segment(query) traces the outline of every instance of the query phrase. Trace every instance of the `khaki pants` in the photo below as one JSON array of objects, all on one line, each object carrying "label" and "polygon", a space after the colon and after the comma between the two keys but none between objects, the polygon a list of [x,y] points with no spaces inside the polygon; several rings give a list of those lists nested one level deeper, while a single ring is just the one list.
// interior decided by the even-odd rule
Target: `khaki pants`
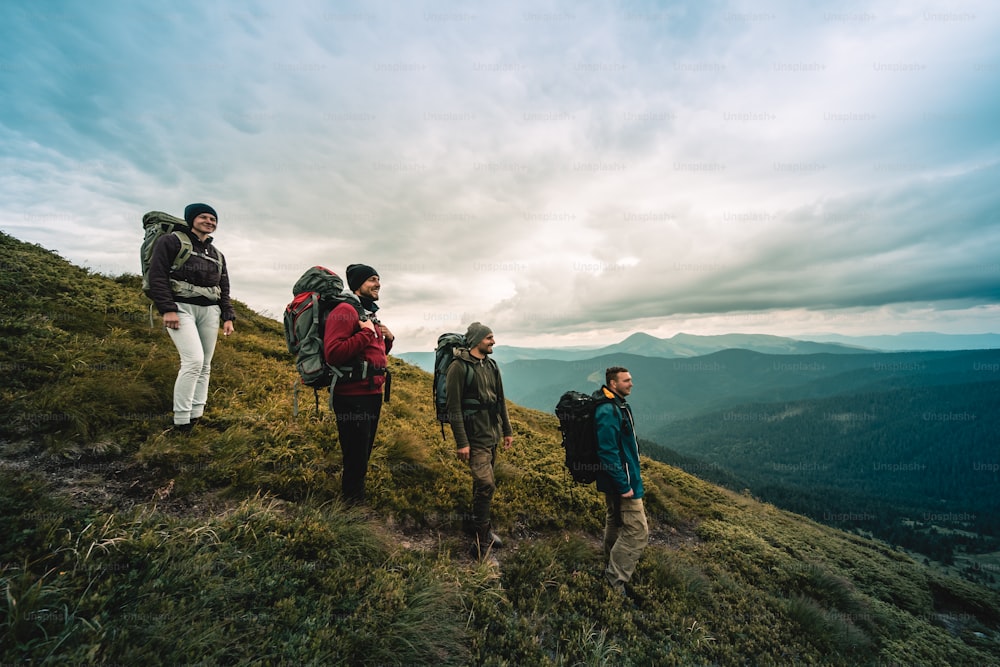
[{"label": "khaki pants", "polygon": [[604,549],[609,561],[605,573],[608,582],[614,586],[622,586],[631,579],[638,561],[648,542],[648,527],[642,499],[621,498],[617,493],[605,493],[607,511],[604,538]]},{"label": "khaki pants", "polygon": [[494,474],[494,467],[496,452],[496,447],[489,448],[471,447],[469,463],[473,482],[472,489],[472,522],[477,527],[489,525],[491,518],[491,501],[496,489]]}]

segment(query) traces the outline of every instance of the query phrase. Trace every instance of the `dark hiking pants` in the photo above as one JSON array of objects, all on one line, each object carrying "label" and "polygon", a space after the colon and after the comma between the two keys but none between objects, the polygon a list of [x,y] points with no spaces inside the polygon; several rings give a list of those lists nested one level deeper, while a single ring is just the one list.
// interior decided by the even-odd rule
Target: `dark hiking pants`
[{"label": "dark hiking pants", "polygon": [[336,417],[343,460],[342,491],[344,500],[349,503],[362,503],[365,499],[365,480],[369,460],[376,434],[383,399],[379,393],[374,395],[347,396],[333,395],[333,405]]}]

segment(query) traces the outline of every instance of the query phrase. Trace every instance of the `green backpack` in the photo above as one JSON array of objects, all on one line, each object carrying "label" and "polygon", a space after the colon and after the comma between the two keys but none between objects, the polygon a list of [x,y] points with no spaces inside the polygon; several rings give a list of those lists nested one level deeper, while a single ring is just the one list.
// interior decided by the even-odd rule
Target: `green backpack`
[{"label": "green backpack", "polygon": [[324,350],[325,323],[327,316],[334,307],[345,302],[350,303],[357,312],[360,322],[368,318],[357,296],[345,287],[341,278],[333,271],[321,266],[315,266],[308,269],[293,286],[293,301],[286,306],[283,317],[285,339],[289,353],[296,355],[296,368],[300,376],[294,383],[293,398],[293,417],[298,415],[298,391],[301,386],[313,387],[317,415],[319,411],[318,392],[320,388],[329,387],[332,407],[333,387],[340,378],[362,379],[367,376],[367,363],[360,361],[349,366],[335,367],[327,363]]},{"label": "green backpack", "polygon": [[[459,350],[468,349],[463,333],[444,333],[439,336],[435,350],[435,362],[432,389],[435,409],[441,430],[442,440],[446,440],[444,424],[451,422],[447,406],[447,375],[450,365],[456,361],[464,366],[464,389],[462,405],[463,416],[468,417],[481,410],[487,410],[493,407],[482,403],[474,394],[474,371],[472,365],[459,358]],[[496,369],[496,362],[492,359],[487,359],[485,363]]]},{"label": "green backpack", "polygon": [[140,252],[140,256],[142,276],[142,288],[145,295],[151,298],[148,273],[154,246],[156,242],[161,236],[173,233],[180,241],[181,247],[171,267],[171,271],[175,271],[184,265],[190,257],[193,251],[192,243],[188,235],[180,230],[189,229],[189,225],[184,220],[163,212],[151,211],[144,215],[142,221],[145,232]]}]

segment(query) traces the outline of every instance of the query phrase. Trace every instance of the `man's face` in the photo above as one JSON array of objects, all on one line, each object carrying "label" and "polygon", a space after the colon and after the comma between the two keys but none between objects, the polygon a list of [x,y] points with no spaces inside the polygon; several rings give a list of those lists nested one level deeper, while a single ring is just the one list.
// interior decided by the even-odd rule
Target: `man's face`
[{"label": "man's face", "polygon": [[356,291],[357,296],[367,297],[375,301],[377,301],[379,297],[380,285],[380,280],[378,275],[373,275],[366,280]]},{"label": "man's face", "polygon": [[491,333],[482,340],[479,343],[476,347],[477,351],[483,355],[487,355],[492,354],[492,350],[495,343],[494,335]]},{"label": "man's face", "polygon": [[201,213],[192,221],[192,229],[204,235],[208,235],[214,232],[217,227],[217,220],[215,216],[209,213]]},{"label": "man's face", "polygon": [[612,391],[620,396],[625,397],[631,393],[633,382],[631,374],[627,372],[622,372],[617,375],[616,379],[611,380],[609,387]]}]

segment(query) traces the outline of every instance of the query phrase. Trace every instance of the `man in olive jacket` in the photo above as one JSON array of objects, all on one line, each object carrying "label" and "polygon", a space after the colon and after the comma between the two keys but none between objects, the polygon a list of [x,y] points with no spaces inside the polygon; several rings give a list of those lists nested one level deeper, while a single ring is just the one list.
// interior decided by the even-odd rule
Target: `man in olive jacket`
[{"label": "man in olive jacket", "polygon": [[496,489],[494,471],[497,445],[502,441],[506,450],[512,445],[513,435],[505,401],[501,378],[497,364],[490,358],[495,341],[491,328],[475,321],[469,327],[465,336],[467,348],[459,350],[446,375],[447,411],[452,432],[455,438],[458,458],[469,463],[473,482],[472,521],[475,531],[472,553],[478,559],[486,558],[492,548],[502,548],[502,542],[492,529],[490,518],[491,501]]},{"label": "man in olive jacket", "polygon": [[597,489],[605,493],[606,505],[606,519],[604,537],[604,547],[608,562],[605,574],[608,582],[617,593],[625,595],[625,584],[631,579],[638,561],[648,542],[648,526],[642,500],[644,492],[639,462],[639,454],[632,413],[625,399],[632,391],[632,376],[626,368],[612,367],[606,370],[606,384],[593,396],[605,399],[595,410],[595,421],[600,469],[597,476]]}]

